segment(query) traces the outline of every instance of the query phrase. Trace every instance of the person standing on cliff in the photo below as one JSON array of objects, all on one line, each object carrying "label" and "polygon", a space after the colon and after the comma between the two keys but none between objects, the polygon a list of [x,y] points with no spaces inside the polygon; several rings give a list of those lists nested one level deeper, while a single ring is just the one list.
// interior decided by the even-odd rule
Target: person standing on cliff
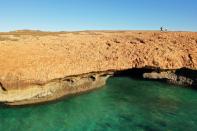
[{"label": "person standing on cliff", "polygon": [[162,32],[163,31],[163,27],[164,26],[160,27],[160,31]]}]

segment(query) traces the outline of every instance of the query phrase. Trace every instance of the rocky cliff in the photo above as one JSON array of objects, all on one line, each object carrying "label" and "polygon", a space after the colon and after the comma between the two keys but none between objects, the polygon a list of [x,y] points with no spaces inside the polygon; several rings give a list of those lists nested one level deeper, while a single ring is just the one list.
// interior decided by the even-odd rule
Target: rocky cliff
[{"label": "rocky cliff", "polygon": [[35,103],[57,99],[66,95],[78,93],[99,87],[105,84],[105,80],[114,72],[131,69],[154,69],[150,72],[145,72],[141,75],[145,78],[158,79],[166,79],[172,83],[183,85],[195,85],[196,77],[190,77],[187,72],[186,75],[176,75],[174,72],[181,69],[185,69],[192,70],[195,75],[197,68],[197,33],[193,32],[168,32],[146,31],[93,31],[71,32],[50,32],[28,31],[16,31],[18,32],[0,33],[0,102],[7,104],[17,105]]}]

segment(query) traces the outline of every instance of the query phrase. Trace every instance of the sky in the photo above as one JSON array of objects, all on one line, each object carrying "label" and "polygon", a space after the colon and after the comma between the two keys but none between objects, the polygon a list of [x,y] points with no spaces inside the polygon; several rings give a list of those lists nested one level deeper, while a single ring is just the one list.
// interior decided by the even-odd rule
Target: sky
[{"label": "sky", "polygon": [[173,31],[197,31],[197,0],[0,0],[0,32],[5,31],[11,31],[15,30],[28,29],[48,31],[67,31],[90,30],[159,30],[160,27],[163,26]]}]

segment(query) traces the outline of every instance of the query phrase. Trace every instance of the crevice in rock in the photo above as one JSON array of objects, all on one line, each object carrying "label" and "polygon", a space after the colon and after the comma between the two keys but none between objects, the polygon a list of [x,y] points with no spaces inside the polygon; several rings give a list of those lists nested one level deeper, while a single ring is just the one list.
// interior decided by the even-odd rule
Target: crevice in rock
[{"label": "crevice in rock", "polygon": [[143,74],[146,73],[150,73],[154,71],[157,72],[161,71],[160,70],[159,68],[145,67],[143,68],[134,68],[120,71],[116,71],[113,76],[114,77],[129,77],[138,79],[142,79],[143,78]]},{"label": "crevice in rock", "polygon": [[193,67],[193,62],[194,64],[193,59],[191,54],[188,54],[188,57],[190,61],[192,64]]},{"label": "crevice in rock", "polygon": [[93,81],[97,80],[95,79],[97,78],[93,75],[90,75],[89,78]]},{"label": "crevice in rock", "polygon": [[2,83],[0,83],[0,90],[5,91],[7,91],[6,88],[5,89]]}]

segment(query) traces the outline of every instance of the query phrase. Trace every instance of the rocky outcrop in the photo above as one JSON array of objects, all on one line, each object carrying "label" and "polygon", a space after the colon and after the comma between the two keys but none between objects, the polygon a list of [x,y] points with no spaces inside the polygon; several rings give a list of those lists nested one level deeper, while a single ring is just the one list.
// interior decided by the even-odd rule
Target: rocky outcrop
[{"label": "rocky outcrop", "polygon": [[172,84],[184,86],[188,86],[189,88],[189,86],[193,87],[197,86],[197,71],[193,71],[188,69],[179,69],[175,70],[171,70],[163,71],[165,70],[159,71],[160,70],[150,72],[148,73],[143,73],[143,78],[147,79],[162,80]]},{"label": "rocky outcrop", "polygon": [[161,80],[165,80],[170,83],[172,83],[178,85],[183,85],[188,86],[193,85],[194,81],[194,80],[191,79],[183,76],[179,76],[174,73],[168,71],[166,72],[161,72],[157,73],[159,72],[145,73],[144,72],[143,77],[147,79],[152,79]]},{"label": "rocky outcrop", "polygon": [[[148,72],[144,72],[144,78],[164,79],[179,84],[188,85],[195,82],[195,79],[181,75],[174,74],[173,72],[164,72],[161,70],[174,70],[184,68],[192,70],[197,70],[197,33],[193,32],[176,32],[130,31],[93,31],[71,32],[64,32],[16,31],[18,32],[0,33],[0,102],[8,104],[18,105],[22,104],[35,103],[57,99],[61,97],[99,87],[104,84],[105,77],[100,77],[94,81],[94,77],[90,78],[80,78],[85,74],[93,75],[91,72],[98,72],[98,76],[102,72],[106,72],[110,71],[114,72],[132,69],[158,69],[161,71]],[[63,81],[63,78],[68,78],[72,76],[73,80]],[[71,87],[76,87],[75,90],[67,90]],[[69,83],[75,83],[74,86],[69,86]],[[86,84],[88,80],[90,84]]]},{"label": "rocky outcrop", "polygon": [[170,84],[178,85],[186,87],[191,87],[196,88],[197,86],[197,70],[193,70],[184,68],[180,69],[172,70],[167,70],[156,68],[145,67],[143,68],[134,68],[126,70],[120,71],[115,72],[113,76],[116,77],[129,77],[137,79],[158,80],[156,81],[159,81],[166,82]]},{"label": "rocky outcrop", "polygon": [[94,89],[102,86],[105,85],[106,80],[111,74],[112,76],[112,72],[98,72],[96,73],[91,73],[74,76],[71,76],[50,81],[41,85],[34,84],[30,85],[23,89],[17,89],[5,90],[1,89],[0,101],[4,103],[4,104],[13,105],[18,105],[31,104],[44,102],[58,99],[65,96],[72,95],[79,93],[80,93]]},{"label": "rocky outcrop", "polygon": [[172,84],[184,86],[192,86],[192,87],[196,86],[197,80],[196,78],[191,78],[191,76],[188,77],[183,75],[179,75],[174,72],[176,71],[160,71],[162,72],[157,72],[145,73],[144,72],[143,77],[147,79],[162,80]]}]

